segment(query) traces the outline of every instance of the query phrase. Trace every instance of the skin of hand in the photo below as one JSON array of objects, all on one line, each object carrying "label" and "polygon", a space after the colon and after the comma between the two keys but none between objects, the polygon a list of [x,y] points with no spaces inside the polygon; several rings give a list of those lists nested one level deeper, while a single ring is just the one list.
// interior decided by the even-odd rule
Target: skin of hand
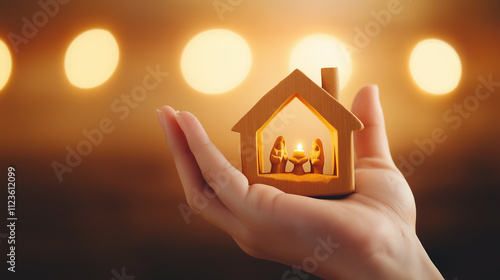
[{"label": "skin of hand", "polygon": [[[227,161],[220,151],[213,144],[197,119],[190,112],[177,112],[167,105],[157,112],[165,133],[167,144],[173,156],[185,193],[188,204],[204,218],[232,236],[241,249],[251,256],[305,268],[304,264],[314,259],[317,265],[304,270],[326,279],[443,279],[423,248],[415,232],[416,210],[411,189],[391,158],[377,86],[371,85],[360,90],[352,106],[352,111],[364,123],[365,129],[354,134],[354,143],[356,155],[355,170],[356,192],[341,199],[320,199],[284,193],[280,190],[271,186],[260,184],[249,185],[247,178]],[[210,201],[201,205],[196,200],[197,195],[204,195]]]}]

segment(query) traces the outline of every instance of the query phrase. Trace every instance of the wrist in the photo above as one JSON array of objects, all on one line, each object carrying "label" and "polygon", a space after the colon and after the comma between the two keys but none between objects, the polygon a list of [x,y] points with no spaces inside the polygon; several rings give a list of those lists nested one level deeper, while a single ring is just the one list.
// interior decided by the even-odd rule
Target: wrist
[{"label": "wrist", "polygon": [[[358,259],[354,262],[348,255],[354,256],[358,255],[351,252],[343,252],[341,256],[332,257],[329,262],[325,262],[323,267],[318,270],[318,276],[327,279],[426,279],[432,280],[435,279],[444,279],[429,257],[418,238],[413,230],[409,229],[407,233],[403,233],[397,237],[390,238],[383,250],[378,250],[369,254],[370,256],[363,261]],[[351,265],[356,262],[358,265]]]},{"label": "wrist", "polygon": [[388,250],[374,256],[372,266],[374,268],[372,273],[365,274],[362,279],[430,279],[428,280],[438,279],[443,280],[442,276],[431,260],[413,229],[407,229],[407,232],[402,232],[401,236],[392,242]]}]

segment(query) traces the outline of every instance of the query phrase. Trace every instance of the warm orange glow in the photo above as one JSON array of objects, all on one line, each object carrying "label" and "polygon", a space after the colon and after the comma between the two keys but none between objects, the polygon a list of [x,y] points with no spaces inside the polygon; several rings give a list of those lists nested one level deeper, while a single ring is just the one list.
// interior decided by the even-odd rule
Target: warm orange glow
[{"label": "warm orange glow", "polygon": [[432,39],[428,39],[417,44],[412,52],[410,59],[410,67],[412,75],[416,83],[424,90],[433,94],[445,94],[450,92],[456,88],[460,80],[462,68],[460,58],[454,48],[442,40]]},{"label": "warm orange glow", "polygon": [[11,55],[7,46],[4,42],[0,40],[0,90],[4,87],[8,80],[10,76],[12,68],[12,60]]},{"label": "warm orange glow", "polygon": [[[335,167],[332,163],[337,161],[338,156],[334,151],[338,145],[338,139],[337,130],[332,126],[320,115],[311,108],[302,100],[297,97],[293,97],[282,109],[277,112],[275,116],[260,128],[257,132],[257,136],[259,148],[259,172],[264,173],[272,167],[268,160],[260,160],[268,157],[274,142],[278,136],[283,136],[286,141],[289,141],[288,153],[292,155],[297,151],[296,157],[302,157],[306,156],[304,150],[304,143],[311,143],[317,138],[322,139],[324,148],[325,160],[324,175],[331,175],[336,174]],[[285,171],[291,172],[293,166],[289,162]],[[310,171],[310,165],[305,163],[304,168],[306,172]]]},{"label": "warm orange glow", "polygon": [[245,79],[249,72],[251,64],[251,52],[249,47],[245,40],[237,34],[228,30],[218,29],[203,32],[197,35],[188,43],[183,52],[181,60],[181,68],[183,76],[189,85],[196,90],[208,94],[214,94],[223,93],[233,89],[239,85]]},{"label": "warm orange glow", "polygon": [[66,74],[70,82],[74,85],[81,88],[92,88],[100,85],[106,81],[114,72],[117,66],[119,58],[119,51],[117,42],[111,33],[105,30],[99,29],[93,29],[85,32],[76,37],[67,49],[65,60],[65,68]]},{"label": "warm orange glow", "polygon": [[303,148],[302,150],[302,145],[300,142],[297,147],[297,150],[294,150],[293,152],[292,159],[290,159],[291,162],[295,164],[293,160],[293,158],[298,159],[300,159],[305,158],[305,154]]},{"label": "warm orange glow", "polygon": [[298,43],[291,54],[290,63],[290,70],[299,69],[319,85],[321,85],[321,77],[319,69],[327,67],[338,67],[339,71],[339,84],[341,89],[346,85],[351,75],[352,63],[350,55],[344,43],[331,36],[323,34],[317,34],[306,37]]}]

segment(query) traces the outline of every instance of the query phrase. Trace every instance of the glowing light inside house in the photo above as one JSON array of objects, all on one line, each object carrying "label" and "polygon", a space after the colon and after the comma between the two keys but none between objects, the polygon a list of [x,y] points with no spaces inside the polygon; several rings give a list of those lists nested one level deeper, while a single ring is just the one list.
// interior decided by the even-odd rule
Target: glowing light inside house
[{"label": "glowing light inside house", "polygon": [[418,43],[412,51],[410,59],[410,71],[417,85],[427,92],[434,94],[443,94],[448,93],[455,89],[460,81],[462,69],[460,58],[454,48],[442,40],[434,39],[428,39]]},{"label": "glowing light inside house", "polygon": [[99,29],[92,29],[81,34],[73,40],[67,50],[65,58],[65,68],[66,74],[70,82],[74,85],[81,88],[92,88],[100,85],[107,81],[114,72],[117,66],[119,59],[119,50],[117,42],[111,33],[105,30]]},{"label": "glowing light inside house", "polygon": [[319,85],[321,85],[321,74],[320,69],[326,67],[339,67],[339,76],[340,88],[343,88],[347,83],[350,77],[352,68],[352,61],[349,53],[344,43],[337,39],[329,35],[323,34],[315,34],[307,37],[301,40],[295,47],[291,55],[290,62],[290,70],[299,69]]},{"label": "glowing light inside house", "polygon": [[220,29],[214,29],[200,33],[190,40],[183,51],[181,59],[181,68],[183,76],[189,85],[196,90],[208,94],[217,94],[226,92],[235,88],[245,79],[249,72],[252,58],[250,48],[244,39],[237,34],[231,31]]},{"label": "glowing light inside house", "polygon": [[12,67],[12,60],[11,55],[7,46],[4,42],[0,40],[0,90],[4,87],[9,79],[11,73]]}]

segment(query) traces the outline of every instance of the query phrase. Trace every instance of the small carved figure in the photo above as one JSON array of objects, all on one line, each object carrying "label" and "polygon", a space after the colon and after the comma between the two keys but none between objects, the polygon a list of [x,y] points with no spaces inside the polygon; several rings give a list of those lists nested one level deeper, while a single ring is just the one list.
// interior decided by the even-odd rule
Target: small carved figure
[{"label": "small carved figure", "polygon": [[318,174],[323,174],[324,160],[324,152],[322,143],[320,139],[315,139],[312,144],[312,149],[310,153],[310,159],[311,173]]},{"label": "small carved figure", "polygon": [[285,140],[283,136],[279,136],[276,140],[270,154],[270,160],[272,165],[271,168],[271,173],[285,173],[286,164],[288,160],[288,157],[286,147]]}]

